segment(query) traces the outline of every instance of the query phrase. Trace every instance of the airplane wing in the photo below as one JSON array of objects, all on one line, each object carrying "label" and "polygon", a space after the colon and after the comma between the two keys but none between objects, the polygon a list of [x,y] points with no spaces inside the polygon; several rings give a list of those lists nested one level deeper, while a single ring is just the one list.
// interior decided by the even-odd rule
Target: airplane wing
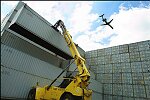
[{"label": "airplane wing", "polygon": [[108,22],[110,24],[113,20],[112,18],[112,20]]},{"label": "airplane wing", "polygon": [[101,26],[105,25],[109,25],[107,24],[101,24]]},{"label": "airplane wing", "polygon": [[113,28],[109,23],[108,25],[113,29]]}]

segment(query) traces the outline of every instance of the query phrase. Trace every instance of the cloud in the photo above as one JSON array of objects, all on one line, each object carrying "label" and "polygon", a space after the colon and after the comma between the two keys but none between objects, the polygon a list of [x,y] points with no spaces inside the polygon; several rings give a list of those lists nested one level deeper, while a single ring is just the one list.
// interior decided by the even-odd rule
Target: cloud
[{"label": "cloud", "polygon": [[[77,39],[77,43],[86,51],[92,50],[95,49],[99,49],[114,46],[119,45],[132,43],[141,41],[148,40],[150,39],[150,6],[144,7],[146,6],[140,6],[139,8],[135,7],[127,8],[122,5],[118,8],[120,8],[119,12],[114,14],[110,16],[109,20],[114,19],[111,24],[114,28],[113,30],[108,26],[104,26],[102,29],[102,26],[97,27],[95,31],[91,31],[87,32],[89,34],[85,34],[85,36],[81,38],[81,37]],[[106,41],[104,40],[108,39],[107,42],[109,42],[105,44]],[[85,30],[83,33],[86,32]],[[94,24],[94,21],[93,22]],[[82,41],[83,40],[85,41]]]},{"label": "cloud", "polygon": [[72,34],[74,36],[78,34],[79,33],[85,33],[89,31],[90,29],[91,31],[91,27],[93,23],[91,23],[98,19],[98,14],[95,14],[91,12],[92,8],[93,2],[81,2],[76,4],[74,9],[71,15],[69,20],[70,24],[69,30]]},{"label": "cloud", "polygon": [[[60,2],[60,1],[31,1],[22,1],[25,2],[30,7],[34,10],[51,23],[53,24],[59,19],[63,20],[67,28],[72,36],[74,41],[82,48],[86,51],[108,47],[124,44],[136,42],[150,39],[150,4],[147,6],[145,6],[141,3],[140,7],[127,7],[122,4],[119,7],[119,12],[117,13],[112,14],[108,20],[114,19],[111,24],[114,28],[113,30],[108,26],[100,26],[95,29],[91,26],[100,21],[98,18],[98,14],[92,12],[94,2],[90,1],[79,2],[67,1]],[[3,0],[1,5],[6,5],[10,7],[11,8],[15,6],[18,2],[19,1],[13,1],[3,2]],[[1,21],[4,16],[5,16],[1,11]]]},{"label": "cloud", "polygon": [[119,34],[115,37],[114,37],[110,43],[110,47],[111,46],[117,45],[130,43],[137,42],[150,39],[150,9],[148,8],[132,8],[128,10],[124,10],[120,9],[119,13],[117,14],[112,15],[111,18],[114,18],[114,20],[112,24],[113,27],[114,25],[114,33]]}]

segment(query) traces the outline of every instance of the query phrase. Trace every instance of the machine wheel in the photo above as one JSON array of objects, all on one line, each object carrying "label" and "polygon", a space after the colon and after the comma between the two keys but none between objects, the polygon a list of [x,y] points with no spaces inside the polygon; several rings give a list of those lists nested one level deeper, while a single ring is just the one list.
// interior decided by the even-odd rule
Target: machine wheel
[{"label": "machine wheel", "polygon": [[65,93],[61,99],[62,100],[75,100],[73,95],[70,93]]},{"label": "machine wheel", "polygon": [[36,89],[34,88],[30,90],[28,95],[27,100],[35,100]]}]

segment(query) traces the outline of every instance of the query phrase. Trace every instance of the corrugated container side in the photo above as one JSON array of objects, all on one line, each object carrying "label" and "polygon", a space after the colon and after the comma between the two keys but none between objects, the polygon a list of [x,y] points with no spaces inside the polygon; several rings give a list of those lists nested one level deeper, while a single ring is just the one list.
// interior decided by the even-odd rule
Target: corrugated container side
[{"label": "corrugated container side", "polygon": [[10,25],[11,27],[10,26],[11,30],[13,28],[12,26],[17,27],[15,26],[13,25],[17,25],[16,24],[20,26],[17,26],[18,27],[22,27],[27,30],[34,34],[35,35],[41,38],[54,46],[64,52],[71,56],[71,54],[68,47],[67,46],[67,42],[66,44],[65,40],[61,34],[57,32],[51,27],[52,25],[42,17],[34,11],[28,6],[23,4],[21,8],[17,10],[17,12],[13,18],[12,21]]},{"label": "corrugated container side", "polygon": [[140,54],[141,61],[150,61],[150,50],[146,50],[148,51],[141,51]]},{"label": "corrugated container side", "polygon": [[120,63],[114,63],[116,64],[112,64],[112,67],[113,73],[121,73],[122,72],[122,68]]},{"label": "corrugated container side", "polygon": [[[11,98],[27,98],[27,93],[28,95],[29,91],[32,87],[33,86],[35,86],[38,81],[39,83],[39,85],[42,86],[49,84],[53,81],[52,80],[45,78],[44,78],[34,75],[27,73],[21,72],[17,70],[10,68],[1,66],[1,92],[2,90],[1,95],[1,97],[6,98],[10,97]],[[55,82],[54,86],[55,85],[59,85],[61,83],[59,82]]]},{"label": "corrugated container side", "polygon": [[146,85],[150,85],[150,73],[143,73],[144,79],[144,81]]},{"label": "corrugated container side", "polygon": [[141,63],[142,62],[132,62],[131,64],[131,68],[132,72],[142,72]]},{"label": "corrugated container side", "polygon": [[129,53],[123,53],[125,54],[121,54],[120,57],[121,61],[119,62],[129,62],[130,61],[129,57]]},{"label": "corrugated container side", "polygon": [[139,51],[141,51],[150,50],[150,44],[149,40],[146,41],[138,42]]},{"label": "corrugated container side", "polygon": [[132,73],[133,83],[133,84],[137,84],[142,85],[144,84],[143,75],[142,73]]},{"label": "corrugated container side", "polygon": [[40,46],[34,43],[27,39],[25,39],[25,38],[18,35],[16,35],[16,33],[8,29],[9,30],[5,30],[2,37],[1,38],[1,42],[6,45],[16,49],[23,52],[28,54],[32,56],[47,62],[54,65],[58,67],[60,67],[60,63],[64,60],[58,58],[55,54]]},{"label": "corrugated container side", "polygon": [[124,44],[126,45],[119,45],[119,53],[128,53],[129,51],[129,49],[128,44]]},{"label": "corrugated container side", "polygon": [[111,55],[112,53],[112,48],[110,47],[108,48],[104,48],[105,54],[106,55]]},{"label": "corrugated container side", "polygon": [[123,86],[123,95],[129,97],[133,97],[133,87],[132,86],[134,85],[130,85],[126,84],[124,85]]},{"label": "corrugated container side", "polygon": [[132,97],[123,97],[123,100],[136,100]]},{"label": "corrugated container side", "polygon": [[99,82],[93,79],[90,79],[90,83],[91,82],[88,87],[90,88],[88,89],[91,89],[96,92],[101,93],[102,93],[102,84]]},{"label": "corrugated container side", "polygon": [[[2,45],[1,47],[2,51],[1,55],[2,61],[1,59],[1,64],[10,68],[11,68],[21,71],[29,73],[34,75],[38,75],[42,77],[53,79],[58,76],[60,72],[61,74],[62,69],[54,66],[48,63],[33,57],[24,53],[9,47],[5,45]],[[63,76],[66,74],[64,73],[62,76]]]},{"label": "corrugated container side", "polygon": [[97,73],[96,71],[97,74],[101,73],[105,73],[105,65],[98,65],[97,68]]},{"label": "corrugated container side", "polygon": [[97,50],[98,56],[104,56],[105,54],[105,50],[103,49],[99,49]]},{"label": "corrugated container side", "polygon": [[112,49],[112,54],[119,54],[119,46],[113,46]]},{"label": "corrugated container side", "polygon": [[120,54],[115,54],[113,55],[112,56],[112,63],[119,63],[121,61],[120,58]]},{"label": "corrugated container side", "polygon": [[105,73],[112,73],[112,64],[106,64],[105,67]]},{"label": "corrugated container side", "polygon": [[146,86],[146,90],[147,98],[149,98],[150,100],[150,85],[146,85],[145,88]]},{"label": "corrugated container side", "polygon": [[122,95],[122,90],[123,92],[122,88],[123,88],[121,84],[113,84],[113,95]]},{"label": "corrugated container side", "polygon": [[112,62],[112,55],[105,55],[104,58],[104,63],[107,64],[111,64]]},{"label": "corrugated container side", "polygon": [[113,73],[113,83],[122,83],[122,73]]},{"label": "corrugated container side", "polygon": [[98,63],[99,64],[105,64],[105,58],[104,57],[106,56],[99,56],[101,57],[97,57]]},{"label": "corrugated container side", "polygon": [[112,95],[104,95],[104,99],[102,100],[113,100],[112,97]]},{"label": "corrugated container side", "polygon": [[144,85],[133,85],[134,89],[134,97],[146,97],[146,95]]},{"label": "corrugated container side", "polygon": [[103,83],[104,77],[103,76],[105,75],[101,74],[96,74],[96,80],[102,83]]},{"label": "corrugated container side", "polygon": [[121,63],[120,67],[122,68],[122,72],[131,72],[131,70],[130,63]]},{"label": "corrugated container side", "polygon": [[104,94],[112,94],[112,84],[104,84]]},{"label": "corrugated container side", "polygon": [[92,100],[102,100],[102,94],[95,92],[93,92],[92,95]]},{"label": "corrugated container side", "polygon": [[113,96],[112,99],[115,100],[122,100],[124,98],[121,96]]},{"label": "corrugated container side", "polygon": [[132,78],[131,73],[122,73],[122,83],[128,84],[132,84]]},{"label": "corrugated container side", "polygon": [[17,12],[21,7],[25,5],[23,2],[19,2],[16,6],[16,7],[11,10],[6,16],[3,21],[1,27],[1,34],[2,36],[2,31],[3,31],[8,28],[12,20],[13,19]]},{"label": "corrugated container side", "polygon": [[140,54],[139,52],[131,52],[130,55],[130,62],[136,62],[141,61]]},{"label": "corrugated container side", "polygon": [[104,79],[103,77],[103,83],[112,83],[112,74],[103,74]]},{"label": "corrugated container side", "polygon": [[150,72],[150,61],[144,61],[143,60],[142,65],[143,72]]},{"label": "corrugated container side", "polygon": [[129,52],[134,52],[139,51],[138,44],[136,43],[132,43],[130,44],[129,45]]}]

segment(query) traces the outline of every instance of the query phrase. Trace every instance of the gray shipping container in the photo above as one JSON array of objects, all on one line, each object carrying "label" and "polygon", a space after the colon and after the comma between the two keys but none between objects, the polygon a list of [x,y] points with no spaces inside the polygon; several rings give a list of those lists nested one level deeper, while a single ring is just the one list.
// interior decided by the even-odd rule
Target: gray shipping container
[{"label": "gray shipping container", "polygon": [[[45,48],[49,48],[49,50],[58,54],[58,55],[62,56],[66,59],[71,59],[72,57],[68,47],[67,48],[67,43],[65,41],[64,37],[58,32],[51,27],[53,25],[51,24],[37,13],[29,7],[29,6],[22,2],[19,2],[18,4],[9,16],[3,23],[2,31],[3,31],[8,28],[25,37],[28,38],[33,41],[36,42],[41,45],[43,44],[47,45],[45,44],[49,45],[49,47],[45,46]],[[39,43],[43,43],[41,44]]]}]

